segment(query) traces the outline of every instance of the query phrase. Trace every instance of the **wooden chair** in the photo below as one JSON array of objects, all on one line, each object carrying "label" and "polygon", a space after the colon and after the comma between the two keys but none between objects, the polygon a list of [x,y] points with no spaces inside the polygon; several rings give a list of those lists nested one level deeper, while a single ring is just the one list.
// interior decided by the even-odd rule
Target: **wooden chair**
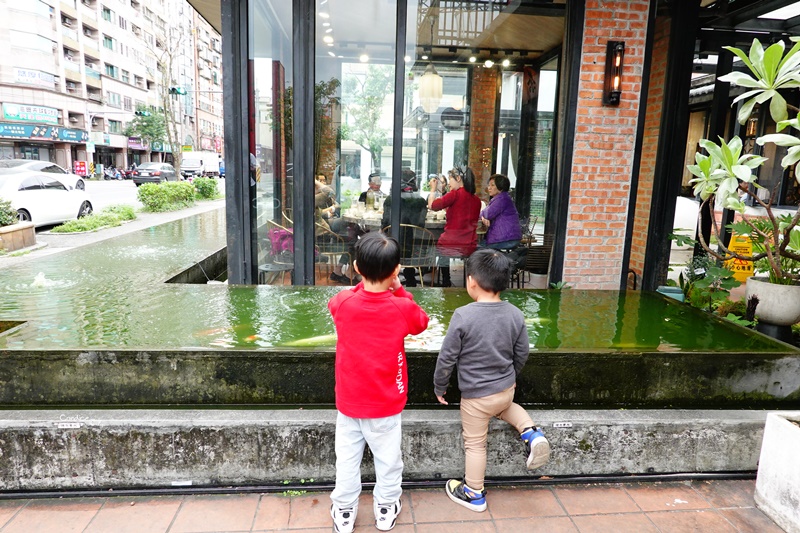
[{"label": "wooden chair", "polygon": [[[415,225],[405,224],[400,224],[401,268],[414,268],[419,274],[420,286],[424,287],[422,268],[430,268],[432,272],[431,280],[435,279],[437,266],[436,259],[436,238],[431,231]],[[382,231],[389,234],[391,226],[385,226]]]},{"label": "wooden chair", "polygon": [[285,285],[285,279],[287,273],[291,274],[294,268],[293,260],[289,261],[289,256],[282,250],[277,250],[273,249],[273,243],[280,239],[279,235],[293,235],[293,231],[273,221],[269,220],[266,222],[267,228],[267,238],[268,248],[267,261],[258,266],[259,279],[259,283],[264,284],[273,284],[281,276],[281,284]]},{"label": "wooden chair", "polygon": [[546,274],[549,270],[550,258],[553,245],[553,237],[545,235],[543,243],[538,245],[525,245],[526,251],[525,261],[524,265],[512,274],[512,281],[515,280],[518,288],[524,288],[526,280],[529,274]]},{"label": "wooden chair", "polygon": [[350,279],[352,285],[353,259],[348,245],[344,238],[318,223],[315,223],[316,233],[315,241],[317,253],[322,257],[327,258],[327,262],[317,261],[316,264],[319,269],[323,264],[327,264],[329,268],[327,274],[330,275],[330,267],[342,256],[347,256],[347,261],[351,275]]}]

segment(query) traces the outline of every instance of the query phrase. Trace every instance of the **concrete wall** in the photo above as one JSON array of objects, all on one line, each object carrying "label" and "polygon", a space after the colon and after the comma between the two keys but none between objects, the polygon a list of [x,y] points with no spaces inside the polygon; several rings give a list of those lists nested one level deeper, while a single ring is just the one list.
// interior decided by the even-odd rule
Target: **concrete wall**
[{"label": "concrete wall", "polygon": [[[271,411],[237,410],[46,410],[42,411],[0,411],[0,490],[169,486],[174,484],[211,485],[269,484],[313,478],[317,482],[331,482],[334,477],[335,410],[293,410]],[[553,448],[551,463],[533,473],[526,471],[523,448],[515,431],[504,423],[495,420],[490,427],[487,478],[569,475],[736,471],[755,470],[766,412],[756,411],[568,411],[530,411],[534,420],[544,428]],[[403,415],[404,480],[436,479],[462,476],[464,456],[457,409],[420,411],[408,409]],[[370,459],[364,463],[364,480],[374,479]],[[572,427],[553,428],[556,421]]]},{"label": "concrete wall", "polygon": [[[330,406],[334,404],[334,353],[332,349],[298,349],[245,351],[192,350],[152,351],[138,350],[88,351],[73,350],[23,351],[0,350],[0,405],[41,407],[74,405],[121,406],[138,405],[231,405],[252,404]],[[591,408],[657,408],[800,409],[800,354],[698,353],[601,353],[533,352],[517,382],[517,402],[532,406]],[[437,356],[436,352],[409,352],[409,405],[436,406],[431,380]],[[455,374],[448,394],[451,401],[459,401]]]},{"label": "concrete wall", "polygon": [[[186,350],[161,351],[123,350],[89,352],[77,350],[19,351],[0,351],[0,405],[41,407],[79,405],[125,406],[134,405],[315,405],[334,406],[334,354],[332,349],[287,351],[269,350],[248,351]],[[605,353],[533,352],[517,382],[517,402],[532,406],[588,408],[655,408],[800,409],[800,354],[700,353]],[[431,379],[436,363],[436,352],[409,352],[409,404],[437,406]],[[448,395],[454,401],[459,401],[455,374]]]}]

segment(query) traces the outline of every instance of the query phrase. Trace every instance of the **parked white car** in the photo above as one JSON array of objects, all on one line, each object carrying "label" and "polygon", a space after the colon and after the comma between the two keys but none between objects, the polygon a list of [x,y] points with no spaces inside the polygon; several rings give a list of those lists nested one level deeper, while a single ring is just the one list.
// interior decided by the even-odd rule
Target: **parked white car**
[{"label": "parked white car", "polygon": [[11,201],[12,207],[17,210],[20,221],[31,221],[37,226],[57,224],[91,214],[93,209],[89,195],[84,190],[76,189],[71,189],[52,174],[41,172],[23,171],[11,173],[0,173],[0,198]]},{"label": "parked white car", "polygon": [[4,171],[0,170],[3,173],[15,171],[34,171],[52,174],[70,188],[75,189],[85,190],[85,185],[84,178],[76,174],[71,173],[57,164],[46,161],[22,159],[11,159],[7,160],[0,160],[0,169],[9,169]]}]

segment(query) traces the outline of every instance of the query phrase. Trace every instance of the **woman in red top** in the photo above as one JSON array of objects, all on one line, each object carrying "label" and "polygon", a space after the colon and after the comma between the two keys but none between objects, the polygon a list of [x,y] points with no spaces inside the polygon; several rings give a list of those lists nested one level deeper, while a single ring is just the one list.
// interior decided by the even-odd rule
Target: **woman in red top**
[{"label": "woman in red top", "polygon": [[442,197],[432,201],[431,210],[438,211],[447,208],[447,215],[444,231],[438,240],[437,247],[440,258],[440,269],[442,273],[442,286],[448,287],[452,285],[450,280],[449,257],[468,257],[474,252],[477,246],[477,227],[481,206],[481,201],[475,194],[475,178],[473,172],[467,167],[465,171],[455,168],[449,172],[449,192]]}]

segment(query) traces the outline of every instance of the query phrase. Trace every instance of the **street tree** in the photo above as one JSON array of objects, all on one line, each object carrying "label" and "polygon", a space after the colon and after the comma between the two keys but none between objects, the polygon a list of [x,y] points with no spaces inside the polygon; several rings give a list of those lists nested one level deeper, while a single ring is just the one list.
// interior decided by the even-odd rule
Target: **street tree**
[{"label": "street tree", "polygon": [[387,97],[393,93],[394,79],[394,67],[386,65],[369,65],[365,74],[355,74],[346,76],[343,83],[342,100],[343,105],[349,116],[347,127],[342,129],[342,138],[352,140],[371,153],[371,169],[380,169],[382,148],[388,144],[388,129],[382,127],[384,111]]},{"label": "street tree", "polygon": [[164,116],[162,113],[154,113],[150,111],[143,105],[139,105],[136,110],[134,119],[128,123],[127,127],[123,133],[129,137],[139,137],[149,145],[152,146],[154,142],[165,142],[167,134]]}]

